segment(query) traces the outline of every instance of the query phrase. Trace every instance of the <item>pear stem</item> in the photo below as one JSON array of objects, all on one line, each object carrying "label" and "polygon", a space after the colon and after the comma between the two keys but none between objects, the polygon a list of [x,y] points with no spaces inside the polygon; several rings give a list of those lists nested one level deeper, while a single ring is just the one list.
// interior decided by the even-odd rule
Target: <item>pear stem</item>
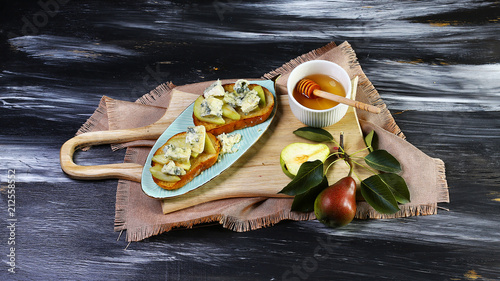
[{"label": "pear stem", "polygon": [[326,176],[326,174],[330,167],[338,161],[342,159],[340,158],[338,159],[337,159],[330,163],[326,168],[324,173]]},{"label": "pear stem", "polygon": [[353,172],[355,177],[360,181],[360,183],[363,181],[360,177],[356,172]]},{"label": "pear stem", "polygon": [[345,161],[348,166],[349,166],[349,170],[348,177],[352,177],[351,176],[353,172],[353,167],[352,162],[350,158],[347,158]]},{"label": "pear stem", "polygon": [[352,174],[353,170],[353,166],[351,162],[350,155],[345,152],[344,143],[344,132],[341,131],[340,134],[340,139],[339,152],[342,151],[343,153],[343,159],[344,159],[346,164],[349,166],[349,171],[348,176],[349,178]]},{"label": "pear stem", "polygon": [[342,153],[337,152],[333,152],[335,153],[330,153],[332,154],[328,155],[327,159],[331,157],[331,156],[335,156],[333,155],[340,156],[338,155]]},{"label": "pear stem", "polygon": [[359,150],[349,155],[351,156],[356,155],[356,154],[361,152],[370,148],[371,147],[366,147],[364,148]]},{"label": "pear stem", "polygon": [[340,135],[340,137],[339,152],[343,151],[341,152],[345,153],[344,144],[344,134],[341,130]]}]

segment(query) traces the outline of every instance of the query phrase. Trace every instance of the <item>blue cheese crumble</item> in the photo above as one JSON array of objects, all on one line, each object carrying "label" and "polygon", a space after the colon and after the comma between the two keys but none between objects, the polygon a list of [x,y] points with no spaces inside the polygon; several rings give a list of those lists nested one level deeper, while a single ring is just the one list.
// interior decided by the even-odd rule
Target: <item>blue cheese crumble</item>
[{"label": "blue cheese crumble", "polygon": [[176,147],[176,146],[172,144],[167,144],[163,149],[164,154],[167,159],[170,159],[175,161],[184,162],[189,162],[189,161],[191,154],[191,148],[187,147]]},{"label": "blue cheese crumble", "polygon": [[201,116],[205,117],[206,116],[214,116],[221,117],[222,115],[222,111],[223,103],[225,103],[221,100],[212,96],[209,97],[205,99],[204,99],[202,103],[201,104]]},{"label": "blue cheese crumble", "polygon": [[252,91],[247,92],[241,103],[241,109],[244,114],[248,114],[249,113],[257,108],[259,104],[260,98],[258,95],[257,91],[253,90],[250,90]]},{"label": "blue cheese crumble", "polygon": [[232,106],[232,107],[241,106],[242,101],[244,97],[244,94],[239,94],[236,92],[225,92],[224,99],[223,97],[223,102],[224,102]]},{"label": "blue cheese crumble", "polygon": [[182,168],[175,165],[174,161],[171,161],[171,159],[168,163],[163,166],[161,172],[169,175],[180,176],[185,175],[186,173],[186,171]]},{"label": "blue cheese crumble", "polygon": [[238,151],[238,149],[234,145],[240,142],[242,137],[241,134],[237,133],[229,135],[225,133],[223,133],[219,135],[218,134],[217,138],[221,143],[222,144],[221,153],[224,154],[233,153]]},{"label": "blue cheese crumble", "polygon": [[233,88],[233,92],[225,92],[223,100],[226,103],[234,107],[240,107],[241,111],[245,114],[247,114],[256,109],[257,109],[260,101],[260,97],[258,95],[257,91],[253,90],[249,90],[249,81],[242,79],[236,81]]},{"label": "blue cheese crumble", "polygon": [[225,92],[220,80],[218,78],[218,80],[205,89],[203,94],[205,98],[220,96],[224,96]]},{"label": "blue cheese crumble", "polygon": [[249,83],[247,80],[241,79],[236,81],[234,86],[233,89],[237,94],[244,94],[249,91],[250,91],[249,86],[248,88]]},{"label": "blue cheese crumble", "polygon": [[206,131],[205,126],[202,125],[198,126],[194,126],[196,127],[191,126],[187,128],[186,139],[186,143],[190,145],[191,149],[191,152],[198,154],[202,153],[204,151],[206,135]]}]

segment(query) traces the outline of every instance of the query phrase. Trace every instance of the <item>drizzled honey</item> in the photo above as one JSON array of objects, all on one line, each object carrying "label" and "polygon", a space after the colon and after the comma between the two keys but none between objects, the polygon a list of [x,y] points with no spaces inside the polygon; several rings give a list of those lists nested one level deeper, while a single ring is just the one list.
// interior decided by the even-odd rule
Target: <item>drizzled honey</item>
[{"label": "drizzled honey", "polygon": [[[304,77],[313,81],[317,83],[321,88],[321,90],[337,95],[345,97],[346,95],[345,90],[341,83],[329,76],[324,74],[315,74]],[[293,91],[293,96],[297,102],[298,102],[302,105],[311,109],[320,110],[329,109],[339,104],[337,102],[326,99],[319,97],[315,97],[309,98],[298,92],[296,88]]]}]

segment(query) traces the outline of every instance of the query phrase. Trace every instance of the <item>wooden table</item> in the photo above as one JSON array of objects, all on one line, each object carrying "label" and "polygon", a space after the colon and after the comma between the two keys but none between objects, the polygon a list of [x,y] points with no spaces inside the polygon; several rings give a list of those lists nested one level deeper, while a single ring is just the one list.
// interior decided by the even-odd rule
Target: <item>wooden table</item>
[{"label": "wooden table", "polygon": [[[44,0],[38,1],[2,1],[0,22],[0,154],[1,228],[0,232],[1,280],[299,280],[500,280],[500,148],[500,23],[500,5],[494,2],[460,1],[407,2],[391,1],[352,1],[322,2],[288,1],[91,1]],[[272,227],[244,233],[235,233],[216,225],[171,232],[128,245],[113,229],[116,180],[90,181],[71,180],[60,170],[59,149],[93,113],[102,95],[123,100],[133,101],[163,82],[171,81],[178,85],[222,78],[258,77],[297,56],[331,42],[349,41],[357,53],[361,66],[388,106],[409,141],[429,155],[445,161],[451,203],[442,205],[437,215],[387,220],[356,221],[341,229],[328,229],[318,222],[282,222]],[[123,161],[124,151],[112,152],[107,145],[75,156],[79,163],[96,165]],[[9,272],[13,254],[15,258],[15,275]],[[15,203],[7,200],[15,191]]]}]

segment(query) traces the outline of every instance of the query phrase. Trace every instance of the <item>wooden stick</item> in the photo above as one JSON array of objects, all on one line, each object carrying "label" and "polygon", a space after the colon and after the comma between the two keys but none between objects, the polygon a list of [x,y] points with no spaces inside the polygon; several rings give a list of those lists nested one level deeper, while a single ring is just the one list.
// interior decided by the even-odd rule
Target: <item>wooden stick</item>
[{"label": "wooden stick", "polygon": [[381,110],[378,107],[357,101],[346,98],[342,96],[335,95],[321,90],[315,89],[313,92],[314,95],[320,97],[351,106],[359,109],[378,114]]},{"label": "wooden stick", "polygon": [[355,100],[355,94],[357,89],[358,79],[358,75],[351,81],[352,85],[352,91],[353,95],[352,99],[347,98],[342,96],[335,95],[326,91],[322,91],[320,85],[310,79],[304,78],[299,81],[296,86],[297,90],[305,96],[309,98],[313,98],[314,96],[323,98],[327,99],[354,107],[363,110],[373,113],[377,114],[381,112],[381,109],[372,105],[366,104]]}]

